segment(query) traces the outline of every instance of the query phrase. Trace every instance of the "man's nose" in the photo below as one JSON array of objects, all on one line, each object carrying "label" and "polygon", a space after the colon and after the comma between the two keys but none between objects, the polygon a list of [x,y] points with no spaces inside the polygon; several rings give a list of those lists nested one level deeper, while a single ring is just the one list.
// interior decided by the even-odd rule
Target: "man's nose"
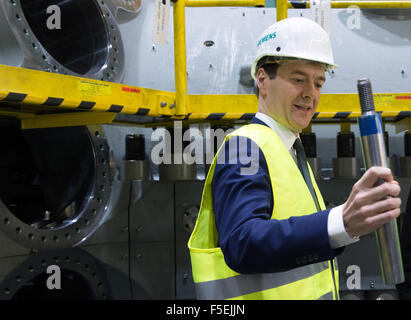
[{"label": "man's nose", "polygon": [[303,89],[303,97],[306,102],[310,102],[313,100],[316,95],[316,90],[315,83],[312,81],[306,81],[305,85]]}]

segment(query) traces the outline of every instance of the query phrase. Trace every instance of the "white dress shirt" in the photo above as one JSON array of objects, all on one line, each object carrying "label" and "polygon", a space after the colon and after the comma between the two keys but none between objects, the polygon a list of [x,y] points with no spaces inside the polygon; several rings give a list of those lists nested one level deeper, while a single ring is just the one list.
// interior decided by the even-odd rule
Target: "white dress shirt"
[{"label": "white dress shirt", "polygon": [[[342,205],[330,209],[327,225],[328,233],[331,247],[334,249],[356,242],[360,239],[356,238],[351,238],[347,233],[344,226],[342,214]],[[297,164],[297,160],[295,151],[292,147],[295,141],[295,139],[299,138],[299,134],[292,132],[291,130],[267,115],[259,112],[254,116],[266,124],[278,135],[293,158]]]}]

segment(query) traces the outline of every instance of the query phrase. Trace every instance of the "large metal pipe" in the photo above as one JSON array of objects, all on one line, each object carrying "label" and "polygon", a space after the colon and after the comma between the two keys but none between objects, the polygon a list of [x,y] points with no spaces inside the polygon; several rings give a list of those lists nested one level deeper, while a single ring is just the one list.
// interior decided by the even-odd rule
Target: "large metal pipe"
[{"label": "large metal pipe", "polygon": [[[362,114],[358,119],[361,138],[361,144],[365,167],[367,169],[373,166],[380,166],[387,167],[387,160],[383,132],[382,120],[380,114],[375,112],[375,110],[370,80],[361,78],[358,82],[358,89]],[[404,281],[404,274],[398,233],[396,220],[394,219],[377,230],[376,235],[381,270],[384,283],[391,285],[400,283]],[[385,182],[382,180],[378,180],[376,186]]]},{"label": "large metal pipe", "polygon": [[[124,75],[124,47],[119,25],[114,15],[115,7],[110,0],[105,1],[89,0],[9,0],[0,2],[0,21],[2,40],[1,46],[6,48],[6,54],[0,54],[0,63],[10,65],[33,69],[114,82],[122,82]],[[60,25],[51,25],[47,23],[52,15],[48,12],[49,8],[59,8],[58,14]],[[17,57],[13,57],[12,52],[18,51]],[[15,39],[11,36],[9,27],[14,35]],[[20,47],[16,49],[16,41]]]},{"label": "large metal pipe", "polygon": [[78,245],[90,237],[110,216],[112,206],[113,161],[104,131],[98,126],[20,130],[15,123],[3,119],[0,128],[0,147],[2,154],[0,161],[0,234],[5,235],[27,248],[39,251],[72,247]]}]

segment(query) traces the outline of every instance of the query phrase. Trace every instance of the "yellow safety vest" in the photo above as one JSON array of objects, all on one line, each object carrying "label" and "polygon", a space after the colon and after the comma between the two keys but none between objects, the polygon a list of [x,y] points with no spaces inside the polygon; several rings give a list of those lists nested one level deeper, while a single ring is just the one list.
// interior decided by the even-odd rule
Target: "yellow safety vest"
[{"label": "yellow safety vest", "polygon": [[[283,272],[256,274],[240,274],[229,268],[225,262],[223,254],[218,246],[218,236],[213,209],[211,188],[217,156],[222,147],[221,146],[212,163],[207,176],[203,192],[201,206],[195,227],[188,243],[190,251],[193,276],[197,298],[202,299],[285,299],[289,300],[312,299],[338,299],[338,273],[336,261],[328,261],[310,264]],[[258,124],[248,124],[226,136],[225,141],[234,136],[244,136],[254,141],[262,151],[266,160],[271,181],[274,204],[271,219],[287,219],[291,217],[312,214],[317,211],[315,203],[295,162],[277,134],[271,128]],[[324,210],[325,206],[310,167],[311,178],[320,208]]]}]

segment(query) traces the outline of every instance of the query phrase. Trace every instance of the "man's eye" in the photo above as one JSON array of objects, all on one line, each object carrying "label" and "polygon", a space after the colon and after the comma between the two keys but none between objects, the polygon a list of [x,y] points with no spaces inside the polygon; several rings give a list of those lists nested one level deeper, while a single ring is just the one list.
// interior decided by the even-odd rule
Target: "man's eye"
[{"label": "man's eye", "polygon": [[321,89],[323,85],[321,84],[316,84],[316,87],[320,89]]},{"label": "man's eye", "polygon": [[295,81],[294,82],[298,83],[302,83],[304,80],[303,79],[295,78],[291,80]]}]

